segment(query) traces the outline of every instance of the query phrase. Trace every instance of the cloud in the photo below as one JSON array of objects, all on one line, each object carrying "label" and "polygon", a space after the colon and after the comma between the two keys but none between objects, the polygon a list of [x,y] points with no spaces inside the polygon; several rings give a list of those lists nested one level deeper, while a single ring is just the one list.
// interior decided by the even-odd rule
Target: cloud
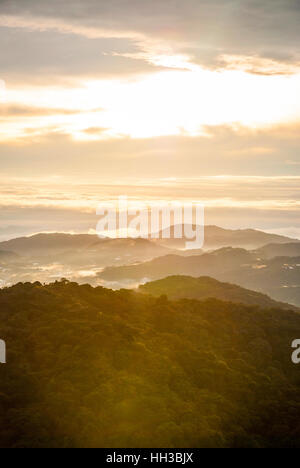
[{"label": "cloud", "polygon": [[108,201],[115,201],[118,196],[126,195],[133,201],[145,200],[154,202],[170,200],[198,200],[206,203],[206,223],[239,228],[248,227],[273,230],[278,229],[278,232],[292,234],[291,227],[294,226],[293,233],[300,232],[300,223],[298,215],[300,201],[298,191],[300,176],[289,177],[247,176],[201,176],[188,178],[166,179],[150,179],[126,178],[115,180],[89,181],[85,179],[60,178],[12,177],[0,177],[0,205],[1,213],[0,240],[36,232],[57,231],[89,232],[95,229],[97,222],[96,207],[100,204],[106,206]]},{"label": "cloud", "polygon": [[93,135],[98,136],[96,135],[101,135],[107,131],[108,130],[109,130],[108,128],[94,127],[90,127],[92,128],[85,129],[84,132],[85,133],[89,135]]},{"label": "cloud", "polygon": [[205,136],[190,137],[185,135],[140,139],[124,138],[86,141],[74,140],[54,129],[47,135],[35,137],[29,134],[22,144],[16,141],[0,144],[2,174],[18,176],[40,176],[84,177],[87,181],[98,180],[101,184],[105,178],[114,179],[120,182],[127,177],[144,177],[146,173],[148,178],[193,177],[198,174],[207,175],[220,175],[229,174],[234,175],[279,176],[300,175],[300,166],[287,164],[286,161],[299,161],[300,147],[299,135],[300,125],[282,125],[261,129],[249,129],[244,127],[218,126],[205,127]]},{"label": "cloud", "polygon": [[[300,0],[263,0],[259,1],[247,0],[190,0],[183,2],[176,0],[109,0],[65,0],[62,5],[61,0],[29,0],[22,2],[15,0],[2,0],[1,5],[1,15],[22,17],[24,22],[34,23],[34,18],[39,18],[38,24],[41,30],[53,29],[56,20],[61,32],[68,31],[88,37],[104,36],[119,37],[131,39],[141,51],[149,46],[149,41],[155,44],[155,53],[159,54],[157,44],[163,49],[167,47],[176,54],[186,54],[197,63],[215,68],[220,67],[220,57],[229,56],[254,57],[273,61],[274,68],[279,67],[282,74],[286,65],[288,73],[292,64],[300,61],[299,42]],[[260,67],[263,73],[265,66]]]},{"label": "cloud", "polygon": [[79,110],[72,110],[57,108],[40,108],[34,107],[18,104],[12,105],[14,104],[0,104],[0,117],[10,118],[29,117],[38,117],[58,115],[71,115],[83,112]]},{"label": "cloud", "polygon": [[277,75],[291,75],[300,73],[300,60],[295,62],[283,61],[276,59],[267,58],[263,58],[255,56],[244,56],[240,55],[234,56],[228,55],[224,55],[219,57],[219,69],[236,70],[241,70],[253,74],[269,76]]},{"label": "cloud", "polygon": [[[131,38],[89,38],[71,33],[60,34],[56,32],[45,30],[40,31],[21,28],[0,27],[1,56],[0,61],[1,79],[5,80],[8,86],[17,83],[30,85],[45,84],[52,86],[58,82],[74,82],[90,78],[97,79],[102,78],[123,77],[154,72],[162,69],[162,66],[156,66],[137,54],[139,50]],[[133,56],[126,56],[126,52]]]},{"label": "cloud", "polygon": [[[0,0],[1,79],[6,79],[8,87],[19,90],[20,103],[2,105],[0,110],[1,132],[7,135],[7,121],[25,121],[20,138],[12,133],[11,142],[0,143],[1,172],[8,185],[1,183],[1,208],[3,236],[7,234],[6,226],[12,226],[11,232],[22,232],[22,223],[27,233],[43,230],[76,230],[76,223],[86,230],[95,228],[94,213],[86,212],[87,206],[103,193],[115,196],[124,190],[137,196],[195,197],[209,202],[208,222],[221,224],[270,228],[292,226],[293,220],[298,219],[300,160],[299,125],[281,125],[258,129],[224,125],[206,126],[202,135],[195,131],[192,138],[184,128],[180,135],[147,138],[109,137],[111,122],[101,118],[81,115],[79,120],[70,118],[80,111],[68,110],[70,102],[82,103],[78,81],[110,79],[136,83],[136,75],[148,74],[165,69],[193,70],[194,64],[213,69],[239,69],[255,75],[266,75],[268,90],[259,95],[247,86],[233,86],[233,93],[224,92],[220,84],[201,87],[196,75],[196,94],[189,93],[189,73],[181,73],[179,87],[167,76],[167,87],[153,99],[143,88],[133,112],[129,93],[112,94],[117,102],[127,102],[122,113],[117,105],[114,114],[137,127],[139,123],[148,125],[154,119],[158,126],[171,122],[166,118],[184,114],[178,106],[179,100],[188,115],[209,112],[219,117],[219,105],[225,94],[230,111],[238,101],[250,116],[253,109],[262,115],[267,107],[273,116],[288,102],[286,90],[294,95],[291,81],[280,89],[268,87],[274,76],[299,74],[300,53],[299,45],[300,4],[298,0],[123,0]],[[59,99],[48,104],[57,105],[57,109],[49,109],[47,100],[38,98],[45,92],[39,88],[31,106],[30,93],[38,85],[45,85],[48,101],[58,83],[63,85]],[[90,137],[89,141],[74,140],[69,135],[74,129],[70,122],[85,135]],[[198,101],[201,88],[210,105],[205,109]],[[106,94],[100,90],[90,99],[102,106],[101,98]],[[59,187],[46,178],[60,176],[64,181]],[[19,178],[41,178],[41,185],[31,180],[22,184]],[[260,95],[266,94],[271,98],[269,107]],[[153,115],[149,115],[149,100],[153,101]],[[140,183],[130,184],[131,178],[140,179]],[[251,102],[244,101],[243,96],[250,96]],[[175,106],[170,114],[169,101]],[[58,114],[65,115],[65,119],[55,118]],[[73,96],[68,92],[75,85]],[[146,110],[146,119],[139,107]],[[103,192],[97,191],[97,183]]]}]

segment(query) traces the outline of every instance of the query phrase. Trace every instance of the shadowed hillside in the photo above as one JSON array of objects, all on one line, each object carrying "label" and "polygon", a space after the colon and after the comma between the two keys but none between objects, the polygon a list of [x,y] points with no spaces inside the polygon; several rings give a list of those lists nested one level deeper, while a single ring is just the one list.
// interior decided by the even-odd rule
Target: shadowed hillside
[{"label": "shadowed hillside", "polygon": [[130,263],[134,261],[142,261],[147,259],[151,259],[170,252],[169,249],[153,243],[146,239],[122,239],[100,238],[96,235],[75,235],[54,233],[52,234],[39,234],[32,236],[19,238],[0,243],[0,250],[6,251],[9,250],[23,256],[24,260],[36,260],[44,264],[46,262],[63,262],[73,266],[77,264],[82,267],[92,263],[98,262],[100,266],[118,263],[121,259],[125,263]]},{"label": "shadowed hillside", "polygon": [[257,255],[265,259],[269,259],[277,257],[300,257],[300,242],[296,243],[279,244],[269,244],[256,251]]},{"label": "shadowed hillside", "polygon": [[207,276],[229,272],[243,265],[253,264],[256,260],[256,255],[243,249],[224,248],[214,252],[201,255],[184,257],[176,255],[169,255],[155,259],[151,261],[135,265],[114,267],[107,267],[104,271],[99,274],[99,277],[108,280],[120,280],[125,279],[140,280],[144,278],[155,279],[160,279],[172,275],[187,275],[196,276],[205,275]]},{"label": "shadowed hillside", "polygon": [[205,300],[210,298],[214,298],[225,301],[240,303],[247,305],[254,305],[266,308],[272,308],[276,307],[284,309],[300,311],[299,309],[291,305],[275,301],[266,295],[253,291],[248,290],[233,284],[223,283],[209,277],[205,277],[195,278],[187,276],[172,276],[161,280],[147,283],[139,287],[139,292],[150,294],[157,297],[167,295],[169,299],[175,300],[184,298],[201,300]]},{"label": "shadowed hillside", "polygon": [[300,335],[300,318],[298,314],[277,309],[267,310],[219,301],[213,299],[202,302],[191,300],[170,302],[164,297],[158,298],[127,291],[116,292],[73,283],[61,282],[46,286],[39,284],[21,284],[0,291],[0,335],[7,343],[7,364],[1,366],[0,403],[1,414],[0,447],[289,447],[300,446],[300,385],[299,368],[291,363],[291,342]]},{"label": "shadowed hillside", "polygon": [[[34,236],[15,239],[0,244],[0,285],[10,286],[19,282],[30,282],[39,281],[48,283],[63,277],[78,282],[87,282],[98,286],[96,274],[106,266],[132,264],[149,260],[171,252],[170,250],[146,239],[114,239],[106,238],[101,239],[93,235],[45,234],[34,235]],[[7,249],[11,249],[18,254],[14,254]]]},{"label": "shadowed hillside", "polygon": [[169,276],[179,275],[192,276],[197,278],[201,276],[209,276],[223,282],[228,282],[269,295],[275,300],[300,306],[300,297],[299,293],[300,287],[300,257],[278,257],[267,260],[260,258],[256,252],[239,249],[226,248],[198,256],[182,257],[175,255],[170,255],[135,265],[105,268],[98,276],[103,279],[109,281],[117,281],[132,280],[139,282],[162,279]]},{"label": "shadowed hillside", "polygon": [[[229,247],[236,244],[256,246],[268,241],[280,242],[266,246],[266,256],[272,258],[277,245],[281,252],[285,252],[289,255],[294,252],[298,252],[300,243],[286,243],[289,239],[264,233],[260,231],[246,230],[234,231],[211,226],[206,226],[206,241],[228,246],[213,252],[206,253],[202,249],[190,250],[176,250],[175,247],[185,248],[185,239],[179,240],[180,245],[176,245],[177,239],[162,239],[100,238],[96,235],[81,234],[47,233],[13,239],[0,244],[0,286],[10,286],[19,282],[28,282],[40,281],[45,284],[64,277],[81,284],[87,282],[94,286],[103,285],[103,280],[111,282],[108,287],[120,287],[120,281],[125,281],[127,286],[135,287],[136,283],[146,278],[157,279],[176,274],[181,274],[199,277],[201,275],[215,277],[220,280],[236,282],[235,270],[245,265],[255,265],[264,259],[264,248],[250,251],[244,249]],[[294,302],[295,295],[293,291],[282,300],[288,302],[290,295]],[[252,283],[238,283],[243,286],[254,290]],[[109,267],[122,267],[131,266],[130,268],[116,270]],[[174,226],[171,230],[171,237],[174,233]],[[136,265],[144,262],[150,262],[144,265]],[[196,258],[201,256],[201,262]],[[234,276],[230,277],[233,270]],[[253,241],[251,245],[250,237]]]},{"label": "shadowed hillside", "polygon": [[0,265],[3,264],[15,262],[19,260],[20,258],[16,253],[8,251],[3,250],[2,252],[0,249]]}]

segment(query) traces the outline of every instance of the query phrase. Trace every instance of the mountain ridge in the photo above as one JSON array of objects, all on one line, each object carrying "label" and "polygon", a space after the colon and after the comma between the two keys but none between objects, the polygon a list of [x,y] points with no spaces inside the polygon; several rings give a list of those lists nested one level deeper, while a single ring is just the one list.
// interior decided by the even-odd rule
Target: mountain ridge
[{"label": "mountain ridge", "polygon": [[[261,230],[253,229],[228,229],[213,225],[206,225],[204,231],[204,249],[206,250],[232,246],[236,248],[244,248],[252,250],[263,247],[264,245],[272,243],[279,243],[277,244],[293,242],[300,244],[300,240],[276,234],[267,233]],[[171,239],[163,239],[163,233],[168,232],[169,228],[162,230],[156,234],[160,237],[156,241],[163,245],[175,248],[184,248],[187,239],[174,239],[174,232],[176,227],[181,228],[181,225],[173,225],[170,227]],[[197,225],[194,225],[189,227],[195,229]],[[184,232],[184,225],[181,231]]]},{"label": "mountain ridge", "polygon": [[[83,248],[113,240],[121,240],[108,237],[100,237],[95,234],[70,234],[56,232],[58,233],[41,233],[16,238],[0,242],[0,250],[7,250],[16,251],[16,253],[22,253],[22,249],[33,249],[54,248],[62,250],[66,248]],[[245,245],[249,247],[254,243],[258,244],[253,249],[262,247],[273,242],[276,244],[287,243],[300,244],[300,240],[274,234],[270,234],[260,230],[252,229],[228,229],[208,224],[205,228],[206,248],[213,248],[213,244],[222,244],[215,248],[227,247],[246,248]],[[137,240],[145,241],[156,243],[165,243],[180,242],[181,248],[185,243],[186,239],[144,239],[138,238]],[[175,226],[174,225],[169,228],[174,233]],[[247,239],[247,235],[253,236]],[[244,245],[238,245],[239,243]]]},{"label": "mountain ridge", "polygon": [[159,257],[154,260],[133,265],[115,267],[111,266],[104,269],[98,275],[102,280],[112,282],[133,281],[143,283],[158,280],[170,276],[179,275],[196,277],[209,276],[219,281],[232,283],[248,289],[269,295],[274,300],[300,306],[300,257],[277,257],[267,260],[258,257],[256,252],[242,249],[225,248],[197,256],[185,257],[174,255]]},{"label": "mountain ridge", "polygon": [[212,298],[229,302],[240,303],[246,305],[255,305],[264,308],[276,308],[296,311],[300,313],[300,308],[294,306],[290,304],[279,302],[272,299],[267,295],[243,288],[234,284],[222,282],[210,277],[204,276],[197,278],[186,276],[179,275],[175,276],[170,276],[163,279],[147,283],[139,286],[138,291],[158,297],[165,294],[170,300],[187,299],[206,300]]}]

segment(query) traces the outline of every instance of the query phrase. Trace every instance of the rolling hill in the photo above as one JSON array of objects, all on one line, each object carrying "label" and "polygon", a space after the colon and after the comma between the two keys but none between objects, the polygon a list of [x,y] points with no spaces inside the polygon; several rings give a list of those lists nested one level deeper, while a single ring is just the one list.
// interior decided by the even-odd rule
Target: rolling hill
[{"label": "rolling hill", "polygon": [[205,254],[198,256],[184,257],[176,255],[169,255],[155,259],[151,261],[135,265],[116,267],[109,267],[99,274],[100,278],[110,281],[117,281],[125,279],[137,280],[141,280],[145,278],[152,279],[161,279],[167,276],[175,275],[202,276],[213,276],[217,273],[222,274],[235,270],[243,265],[253,265],[256,261],[256,255],[243,249],[224,248],[214,252]]},{"label": "rolling hill", "polygon": [[21,255],[30,256],[44,256],[63,253],[67,250],[80,248],[83,249],[94,245],[97,241],[101,241],[97,236],[89,235],[77,235],[53,233],[49,233],[45,234],[38,234],[31,236],[18,238],[3,242],[0,243],[0,250],[11,250]]},{"label": "rolling hill", "polygon": [[2,252],[0,249],[0,266],[3,262],[5,264],[15,262],[19,260],[20,260],[20,256],[15,253],[16,252],[7,251],[3,250]]},{"label": "rolling hill", "polygon": [[[162,239],[162,232],[159,233],[160,239],[153,240],[141,239],[122,239],[100,238],[96,235],[82,234],[42,233],[27,237],[23,237],[14,239],[0,243],[0,250],[5,251],[12,251],[21,255],[45,257],[46,256],[64,254],[67,252],[92,251],[96,252],[100,250],[114,248],[119,249],[126,248],[132,243],[138,246],[163,252],[169,251],[169,249],[184,248],[185,243],[185,239],[174,239],[174,225],[171,229],[171,239]],[[225,229],[215,226],[205,226],[205,249],[217,249],[225,247],[231,247],[249,249],[257,249],[269,244],[286,244],[291,242],[300,245],[300,242],[286,237],[270,234],[255,230],[231,230]]]},{"label": "rolling hill", "polygon": [[39,283],[18,285],[0,291],[0,335],[7,345],[7,365],[1,366],[0,392],[1,425],[0,430],[0,447],[5,448],[100,447],[113,448],[178,447],[182,448],[209,447],[300,447],[300,391],[299,368],[291,362],[291,342],[300,335],[300,314],[277,309],[269,310],[214,300],[200,301],[183,300],[174,302],[128,291],[114,291],[64,282],[44,286]]},{"label": "rolling hill", "polygon": [[300,257],[278,257],[266,260],[257,257],[257,253],[240,249],[225,248],[198,256],[182,257],[175,255],[169,255],[135,265],[116,267],[108,267],[99,273],[99,278],[108,281],[120,282],[129,280],[142,283],[162,279],[169,276],[180,275],[197,277],[208,276],[223,282],[230,283],[271,296],[273,300],[289,303],[300,307]]},{"label": "rolling hill", "polygon": [[109,264],[132,263],[138,261],[142,261],[163,255],[171,251],[146,239],[118,239],[104,238],[102,239],[95,235],[83,235],[57,234],[53,234],[39,234],[29,237],[19,238],[0,243],[0,250],[12,250],[17,253],[32,260],[42,262],[40,263],[52,262],[66,263],[70,265],[77,265],[83,268],[91,264],[97,264],[101,267]]},{"label": "rolling hill", "polygon": [[300,257],[300,243],[298,242],[299,243],[276,244],[269,244],[265,246],[260,249],[256,250],[256,254],[262,258],[265,259],[271,259],[277,257]]},{"label": "rolling hill", "polygon": [[209,277],[205,277],[195,278],[187,276],[172,276],[164,279],[140,285],[138,291],[142,293],[146,293],[157,297],[165,295],[172,300],[185,299],[183,298],[191,299],[204,300],[212,298],[229,302],[240,303],[247,305],[255,305],[264,308],[279,308],[289,310],[294,310],[300,312],[300,309],[292,305],[275,301],[266,295],[237,286],[233,284],[223,283]]}]

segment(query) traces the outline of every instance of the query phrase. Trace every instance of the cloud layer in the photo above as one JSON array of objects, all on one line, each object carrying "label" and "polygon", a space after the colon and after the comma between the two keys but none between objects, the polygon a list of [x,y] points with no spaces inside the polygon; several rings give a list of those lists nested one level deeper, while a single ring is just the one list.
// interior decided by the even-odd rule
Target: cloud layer
[{"label": "cloud layer", "polygon": [[300,0],[50,0],[0,0],[0,76],[7,84],[7,102],[0,104],[1,218],[0,237],[43,230],[92,230],[96,223],[93,205],[102,196],[130,195],[142,198],[152,196],[178,198],[191,197],[209,203],[208,222],[239,227],[253,226],[268,229],[298,229],[300,160],[299,124],[300,118],[300,49],[299,44]]},{"label": "cloud layer", "polygon": [[[184,177],[188,178],[197,175],[248,175],[267,176],[300,175],[300,157],[299,124],[293,125],[281,125],[264,129],[253,130],[244,127],[236,128],[229,126],[207,127],[205,136],[192,137],[186,136],[171,136],[142,139],[121,138],[96,141],[75,141],[68,136],[54,131],[41,137],[31,135],[22,142],[12,143],[4,143],[0,144],[1,160],[1,172],[10,176],[70,176],[75,178],[82,175],[88,180],[94,179],[100,182],[105,178],[121,180],[125,177],[148,177],[155,178]],[[106,129],[99,129],[100,135]]]},{"label": "cloud layer", "polygon": [[55,19],[62,24],[61,28],[88,36],[103,35],[114,37],[127,37],[138,43],[140,48],[149,46],[149,40],[160,42],[162,48],[168,47],[177,53],[186,53],[196,62],[213,67],[222,65],[221,57],[228,55],[265,58],[288,65],[299,62],[299,38],[300,4],[299,0],[188,0],[184,2],[180,0],[111,0],[107,2],[103,0],[65,0],[62,4],[61,0],[23,0],[2,0],[0,10],[2,15],[23,17],[34,22],[34,18],[40,18],[38,23],[40,30],[47,30]]}]

